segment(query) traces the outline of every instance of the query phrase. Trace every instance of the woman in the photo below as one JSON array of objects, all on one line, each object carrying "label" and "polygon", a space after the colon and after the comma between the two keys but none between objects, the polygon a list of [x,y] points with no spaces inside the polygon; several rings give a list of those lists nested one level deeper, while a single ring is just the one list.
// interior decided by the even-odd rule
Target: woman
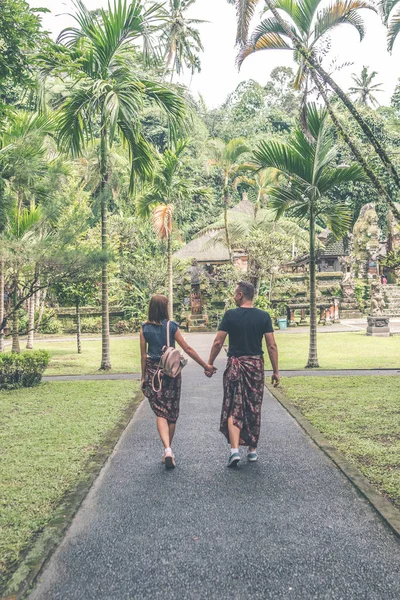
[{"label": "woman", "polygon": [[[161,391],[154,391],[152,383],[159,364],[163,348],[167,343],[167,324],[169,320],[168,311],[168,299],[163,295],[153,295],[149,303],[148,320],[141,326],[140,337],[142,379],[141,385],[144,394],[148,399],[151,407],[156,416],[157,428],[164,447],[164,453],[162,459],[167,469],[175,468],[175,458],[171,450],[171,446],[179,413],[179,408],[181,389],[181,373],[175,378],[163,377]],[[170,336],[170,345],[175,347],[175,342],[210,375],[216,371],[215,367],[207,364],[185,341],[176,322],[170,320],[169,324]]]}]

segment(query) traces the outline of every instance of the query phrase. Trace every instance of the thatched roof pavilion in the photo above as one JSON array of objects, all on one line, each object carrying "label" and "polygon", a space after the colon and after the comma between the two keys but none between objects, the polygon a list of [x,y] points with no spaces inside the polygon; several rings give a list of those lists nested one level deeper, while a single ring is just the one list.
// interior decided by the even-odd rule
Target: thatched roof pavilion
[{"label": "thatched roof pavilion", "polygon": [[[183,260],[192,259],[196,259],[199,264],[208,265],[219,265],[229,263],[229,254],[227,248],[220,242],[212,243],[212,240],[218,232],[220,228],[213,230],[211,224],[207,232],[193,239],[174,254],[174,258]],[[228,211],[228,221],[235,222],[242,215],[252,216],[254,213],[254,205],[245,196],[238,205]],[[233,249],[234,261],[237,266],[245,271],[248,255],[239,249]]]}]

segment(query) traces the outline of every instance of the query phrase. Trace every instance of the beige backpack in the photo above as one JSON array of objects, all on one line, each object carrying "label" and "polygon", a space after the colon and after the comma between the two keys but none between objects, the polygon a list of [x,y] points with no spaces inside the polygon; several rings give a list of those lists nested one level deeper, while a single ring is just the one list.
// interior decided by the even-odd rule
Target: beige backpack
[{"label": "beige backpack", "polygon": [[157,370],[152,379],[152,388],[154,392],[159,392],[162,387],[162,377],[165,375],[172,378],[176,378],[181,372],[183,368],[187,363],[187,359],[180,353],[180,351],[170,346],[170,321],[168,321],[166,326],[167,328],[167,345],[162,348],[163,352]]}]

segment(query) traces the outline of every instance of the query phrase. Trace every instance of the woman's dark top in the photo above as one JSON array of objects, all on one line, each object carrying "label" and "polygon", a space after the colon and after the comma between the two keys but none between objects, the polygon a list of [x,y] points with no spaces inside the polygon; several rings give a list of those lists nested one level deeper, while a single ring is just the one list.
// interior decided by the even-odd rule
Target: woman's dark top
[{"label": "woman's dark top", "polygon": [[[159,360],[161,357],[163,347],[167,345],[167,332],[166,327],[167,321],[163,320],[160,326],[148,323],[143,323],[142,326],[143,334],[148,345],[147,352],[148,357],[154,360]],[[170,320],[170,345],[175,347],[175,334],[179,327],[178,323]]]},{"label": "woman's dark top", "polygon": [[229,336],[229,342],[228,357],[234,356],[263,355],[262,344],[263,334],[274,332],[271,320],[270,315],[266,312],[257,308],[240,308],[227,310],[217,330],[227,332]]}]

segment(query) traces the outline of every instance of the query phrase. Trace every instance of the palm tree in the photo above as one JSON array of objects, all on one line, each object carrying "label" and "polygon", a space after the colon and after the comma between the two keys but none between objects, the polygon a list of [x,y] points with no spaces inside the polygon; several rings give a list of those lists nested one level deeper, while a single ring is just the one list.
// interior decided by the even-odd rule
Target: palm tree
[{"label": "palm tree", "polygon": [[[55,131],[55,119],[51,113],[41,114],[21,110],[12,114],[5,124],[0,141],[0,172],[3,179],[8,182],[8,192],[3,198],[15,199],[15,213],[12,218],[18,223],[22,210],[28,206],[36,203],[44,193],[43,180],[52,168],[52,157],[49,151],[51,146],[50,139]],[[34,299],[28,299],[28,335],[27,348],[31,349],[33,345],[34,323]],[[0,325],[4,317],[4,259],[0,259]],[[0,335],[0,350],[3,345],[3,334],[1,330]],[[14,348],[18,346],[16,337]]]},{"label": "palm tree", "polygon": [[230,195],[233,184],[233,182],[244,165],[238,161],[246,153],[250,151],[244,139],[240,138],[235,138],[226,143],[219,139],[210,140],[208,144],[208,149],[210,156],[208,162],[208,166],[215,168],[219,171],[223,188],[223,204],[226,240],[226,246],[228,250],[231,263],[233,264],[233,257],[228,225],[228,211],[230,200]]},{"label": "palm tree", "polygon": [[249,186],[253,193],[254,197],[254,218],[257,218],[257,215],[262,206],[267,203],[269,191],[272,185],[276,182],[278,174],[274,169],[266,169],[261,171],[256,171],[251,174],[237,176],[233,183],[235,190],[241,183]]},{"label": "palm tree", "polygon": [[378,74],[376,71],[368,72],[368,67],[364,66],[361,72],[361,75],[352,74],[352,79],[356,85],[349,88],[349,94],[358,96],[357,102],[364,106],[368,106],[369,102],[374,107],[379,104],[374,95],[374,93],[384,91],[380,88],[382,84],[373,84],[372,81]]},{"label": "palm tree", "polygon": [[160,40],[165,49],[166,67],[171,69],[171,83],[175,72],[179,75],[183,72],[184,65],[189,68],[193,76],[195,70],[200,71],[200,62],[198,53],[204,50],[201,40],[199,31],[193,26],[207,22],[202,20],[188,18],[185,14],[188,9],[194,4],[196,0],[169,0],[169,5],[166,19],[167,25],[162,34]]},{"label": "palm tree", "polygon": [[397,6],[400,0],[379,0],[378,6],[382,19],[384,23],[388,28],[388,33],[387,37],[388,49],[392,53],[394,44],[400,31],[400,6]]},{"label": "palm tree", "polygon": [[13,258],[10,262],[14,263],[12,269],[12,293],[13,311],[12,334],[12,352],[20,353],[19,334],[19,316],[17,308],[21,271],[24,265],[21,264],[20,259],[23,253],[22,249],[26,249],[27,244],[33,241],[33,247],[37,241],[32,237],[35,229],[42,218],[41,206],[37,206],[32,202],[30,208],[19,208],[17,202],[13,215],[9,221],[7,230],[5,235],[8,243],[8,251]]},{"label": "palm tree", "polygon": [[254,161],[258,168],[275,168],[284,176],[284,181],[274,186],[270,193],[270,205],[275,210],[278,220],[284,213],[308,223],[309,235],[310,270],[309,275],[310,299],[310,342],[307,368],[318,367],[317,346],[316,274],[315,262],[316,222],[325,223],[336,237],[344,236],[351,221],[349,212],[346,207],[327,198],[328,193],[341,184],[366,180],[361,165],[355,164],[344,167],[335,166],[334,163],[338,150],[331,133],[326,124],[327,111],[318,111],[315,105],[308,105],[306,113],[308,129],[312,136],[312,142],[299,128],[295,131],[291,140],[287,143],[275,142],[262,142],[254,152]]},{"label": "palm tree", "polygon": [[16,198],[16,205],[19,212],[25,206],[29,206],[32,200],[40,194],[42,178],[48,173],[51,160],[49,156],[48,138],[55,133],[55,118],[51,113],[41,114],[21,110],[14,113],[7,121],[0,140],[0,171],[3,178],[8,182],[13,194]]},{"label": "palm tree", "polygon": [[193,197],[195,193],[206,194],[206,190],[199,190],[183,171],[182,166],[182,155],[189,140],[181,140],[172,148],[168,149],[157,157],[157,166],[151,184],[137,200],[137,207],[139,215],[143,218],[151,215],[151,221],[153,228],[161,240],[165,240],[167,244],[168,268],[168,280],[169,316],[173,319],[173,279],[172,256],[173,214],[175,206],[184,199]]},{"label": "palm tree", "polygon": [[179,96],[158,82],[146,79],[135,73],[137,67],[132,49],[133,42],[142,43],[145,54],[149,51],[151,33],[159,22],[160,6],[154,5],[145,10],[142,0],[109,0],[108,10],[101,10],[94,14],[88,11],[82,0],[74,0],[78,12],[73,16],[79,27],[64,29],[57,41],[65,47],[55,46],[54,57],[41,56],[47,72],[59,72],[61,64],[67,64],[71,78],[67,96],[60,108],[59,129],[60,145],[78,157],[87,143],[100,136],[99,166],[101,181],[96,193],[101,203],[101,244],[105,257],[102,269],[102,347],[101,370],[111,369],[110,350],[108,289],[108,239],[107,222],[109,195],[108,169],[109,153],[116,139],[117,132],[128,148],[131,161],[131,190],[133,186],[135,174],[145,177],[151,177],[153,166],[153,156],[151,147],[142,134],[140,116],[144,104],[152,103],[160,107],[168,118],[171,129],[175,130],[182,123],[185,113],[185,104]]},{"label": "palm tree", "polygon": [[[329,6],[318,10],[322,0],[265,0],[266,7],[272,13],[271,17],[264,20],[255,30],[252,36],[248,40],[248,28],[260,0],[228,0],[231,4],[235,4],[237,15],[237,42],[241,47],[238,58],[239,66],[252,52],[267,49],[291,50],[299,67],[296,79],[296,85],[304,85],[304,100],[307,96],[309,76],[316,86],[324,101],[334,124],[350,148],[355,158],[361,165],[380,195],[384,197],[400,221],[400,214],[391,199],[391,194],[385,188],[365,160],[362,153],[354,143],[333,111],[324,85],[328,85],[340,99],[355,119],[399,189],[400,189],[400,176],[392,161],[376,136],[350,99],[321,65],[321,48],[319,44],[331,30],[345,23],[355,26],[362,40],[364,33],[364,25],[358,11],[364,8],[376,11],[375,5],[363,0],[336,0]],[[389,4],[393,0],[386,0]]]}]

